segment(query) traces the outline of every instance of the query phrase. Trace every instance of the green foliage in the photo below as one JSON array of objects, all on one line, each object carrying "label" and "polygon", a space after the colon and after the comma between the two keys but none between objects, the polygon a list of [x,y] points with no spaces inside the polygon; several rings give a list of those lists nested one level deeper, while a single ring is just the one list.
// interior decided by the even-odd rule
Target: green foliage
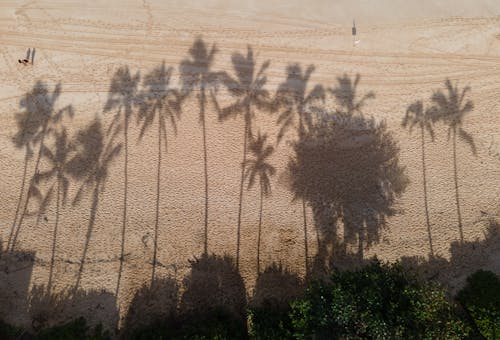
[{"label": "green foliage", "polygon": [[140,340],[163,340],[170,339],[217,340],[242,339],[247,338],[247,331],[244,322],[223,309],[219,308],[204,312],[187,315],[176,320],[172,319],[159,321],[154,324],[133,331],[129,339]]},{"label": "green foliage", "polygon": [[92,330],[90,330],[86,323],[86,321],[82,316],[66,324],[45,329],[40,331],[37,338],[41,340],[105,340],[110,338],[109,332],[103,330],[102,325],[98,325]]},{"label": "green foliage", "polygon": [[23,330],[20,328],[10,325],[6,323],[2,320],[0,318],[0,339],[10,340],[11,339],[16,339],[22,334]]},{"label": "green foliage", "polygon": [[251,308],[248,310],[249,330],[249,334],[251,338],[256,340],[275,339],[292,339],[292,325],[289,313],[290,313],[290,308],[282,308],[271,306],[264,306],[257,308]]},{"label": "green foliage", "polygon": [[433,284],[421,282],[416,277],[405,270],[398,264],[382,264],[377,261],[358,271],[334,272],[329,283],[314,282],[307,291],[305,297],[292,303],[291,319],[295,338],[306,339],[313,335],[316,339],[347,338],[372,338],[376,339],[399,338],[423,338],[427,339],[444,338],[464,338],[468,333],[468,328],[456,315],[452,306],[447,301],[443,290]]},{"label": "green foliage", "polygon": [[478,270],[467,278],[467,284],[457,295],[457,299],[469,313],[481,334],[488,339],[497,339],[500,335],[500,280],[497,275],[490,271]]}]

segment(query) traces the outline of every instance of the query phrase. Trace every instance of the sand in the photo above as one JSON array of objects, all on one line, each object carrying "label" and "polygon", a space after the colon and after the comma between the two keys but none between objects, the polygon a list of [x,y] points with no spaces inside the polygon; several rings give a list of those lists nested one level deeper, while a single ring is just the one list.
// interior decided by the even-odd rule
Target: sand
[{"label": "sand", "polygon": [[[208,46],[217,45],[213,69],[232,73],[231,55],[235,52],[245,53],[251,45],[258,65],[269,59],[266,87],[272,94],[285,79],[287,65],[299,63],[303,70],[314,64],[307,90],[318,84],[335,88],[338,77],[360,75],[359,96],[372,91],[376,94],[363,108],[364,115],[386,123],[389,132],[399,146],[399,162],[410,182],[394,203],[395,215],[389,216],[377,242],[364,250],[364,257],[376,256],[392,261],[402,257],[429,256],[429,238],[424,205],[420,132],[417,128],[411,133],[400,125],[409,105],[419,99],[429,104],[433,92],[444,88],[445,79],[471,89],[467,95],[475,109],[464,117],[463,127],[473,138],[477,151],[475,156],[467,143],[457,140],[457,177],[464,242],[481,241],[485,236],[485,218],[500,214],[500,3],[496,1],[423,1],[410,5],[405,1],[258,1],[252,2],[234,1],[3,1],[0,5],[0,120],[0,237],[6,250],[22,187],[25,152],[11,142],[17,131],[15,113],[22,111],[21,100],[41,79],[51,93],[59,83],[62,91],[55,104],[57,110],[71,103],[75,112],[73,118],[65,117],[61,123],[72,137],[98,117],[106,130],[117,110],[103,111],[109,95],[111,78],[120,67],[127,66],[132,74],[145,75],[163,62],[172,69],[172,88],[179,88],[179,66],[196,39],[201,37]],[[157,120],[141,139],[135,108],[128,130],[127,190],[124,259],[117,293],[124,210],[124,149],[111,163],[99,200],[79,287],[85,290],[105,290],[124,316],[136,290],[151,279],[157,200]],[[190,261],[204,252],[205,190],[203,144],[196,92],[184,102],[176,133],[167,121],[167,148],[162,154],[158,226],[159,224],[156,277],[172,277],[180,284],[190,269]],[[75,285],[92,213],[92,188],[78,204],[71,204],[82,182],[70,180],[66,205],[57,206],[55,195],[37,222],[36,213],[24,216],[15,249],[33,252],[34,261],[21,289],[47,284],[53,266],[53,290],[62,290]],[[241,116],[220,123],[214,105],[208,100],[206,115],[208,187],[208,253],[236,255],[244,122]],[[293,151],[294,133],[287,133],[280,145],[276,145],[278,115],[257,111],[254,128],[268,134],[275,151],[269,160],[278,172],[271,179],[272,193],[263,200],[262,222],[261,267],[277,262],[302,277],[305,273],[304,246],[304,219],[301,201],[293,199],[286,168]],[[426,135],[426,174],[428,205],[434,255],[450,259],[450,244],[459,241],[453,160],[453,141],[447,139],[447,126],[436,124],[434,142]],[[260,206],[259,184],[243,193],[239,269],[250,296],[255,283],[257,235]],[[308,253],[311,262],[317,251],[317,229],[310,204],[306,209]],[[468,271],[480,266],[500,272],[498,253],[486,253],[467,265]],[[222,107],[235,101],[222,86],[216,95]],[[33,65],[18,64],[28,48],[36,50]],[[28,323],[25,309],[9,313],[12,320]],[[51,266],[54,225],[57,216],[58,230],[54,262]],[[37,148],[27,165],[28,177],[34,173]],[[355,19],[358,43],[354,46],[350,30]],[[10,289],[22,282],[10,275]],[[332,110],[336,104],[329,94],[326,106]],[[454,280],[462,282],[466,271],[455,274]],[[38,209],[33,199],[27,210],[32,213]],[[38,169],[48,169],[51,165],[43,159]],[[41,188],[48,191],[49,181]],[[116,140],[123,142],[121,133]]]}]

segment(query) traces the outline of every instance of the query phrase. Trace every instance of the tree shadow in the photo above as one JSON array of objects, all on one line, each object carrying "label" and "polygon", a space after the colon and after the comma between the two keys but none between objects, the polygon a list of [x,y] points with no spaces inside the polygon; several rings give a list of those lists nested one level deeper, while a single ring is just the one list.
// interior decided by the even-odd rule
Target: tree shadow
[{"label": "tree shadow", "polygon": [[[53,271],[55,258],[60,211],[60,206],[66,204],[70,180],[69,178],[71,169],[70,157],[73,150],[73,146],[69,139],[67,131],[64,127],[61,127],[51,133],[55,140],[54,146],[52,150],[46,145],[41,145],[41,155],[46,160],[49,165],[48,169],[37,172],[34,177],[34,185],[32,189],[34,195],[41,198],[38,213],[37,222],[40,217],[45,211],[53,197],[55,190],[56,202],[56,211],[53,235],[52,240],[52,251],[47,288],[49,294],[52,287]],[[47,187],[42,195],[41,187],[44,183]]]},{"label": "tree shadow", "polygon": [[432,141],[434,141],[434,133],[432,123],[434,116],[434,109],[430,108],[425,108],[423,102],[420,100],[409,105],[402,121],[402,126],[409,129],[409,133],[412,134],[414,126],[418,126],[420,133],[421,145],[422,171],[425,215],[429,242],[430,256],[434,256],[431,228],[429,213],[428,202],[425,155],[425,133],[427,132],[430,136]]},{"label": "tree shadow", "polygon": [[[227,107],[221,109],[217,106],[219,113],[219,120],[224,121],[228,119],[242,115],[244,120],[243,143],[243,154],[241,166],[241,173],[238,212],[237,227],[237,240],[236,265],[239,269],[240,245],[241,217],[242,209],[245,168],[247,161],[247,144],[249,140],[253,136],[252,129],[256,109],[267,110],[271,109],[269,92],[264,88],[268,78],[263,74],[270,65],[270,60],[265,61],[257,71],[256,62],[252,48],[248,45],[246,56],[237,52],[232,55],[232,64],[237,78],[232,78],[228,73],[222,72],[219,77],[221,82],[226,86],[230,93],[236,100],[236,102]],[[215,104],[218,101],[214,100]]]},{"label": "tree shadow", "polygon": [[[51,93],[46,84],[41,81],[37,81],[32,89],[21,99],[20,103],[21,111],[15,114],[15,118],[18,130],[14,136],[12,141],[17,148],[25,148],[25,160],[22,184],[9,238],[7,248],[14,250],[24,218],[27,214],[28,205],[31,198],[37,195],[35,184],[35,175],[38,174],[40,162],[45,145],[45,138],[57,127],[66,112],[72,118],[74,114],[73,107],[69,105],[58,110],[55,107],[62,88],[59,82]],[[37,157],[35,161],[34,174],[29,181],[27,193],[25,195],[27,164],[33,155],[35,147],[38,147]],[[24,207],[22,201],[24,195]],[[16,221],[19,219],[16,229]]]},{"label": "tree shadow", "polygon": [[265,268],[263,272],[259,273],[254,289],[254,292],[250,304],[252,307],[283,308],[287,308],[289,303],[290,302],[301,295],[305,287],[304,281],[302,280],[294,273],[285,268],[281,264],[273,263],[271,265]]},{"label": "tree shadow", "polygon": [[[207,95],[206,91],[212,91],[216,88],[220,76],[220,72],[215,72],[211,70],[217,50],[215,44],[209,49],[201,38],[197,38],[193,44],[189,51],[189,57],[182,61],[179,68],[182,87],[181,96],[182,100],[186,99],[193,91],[198,90],[199,116],[199,121],[202,131],[204,169],[205,197],[204,222],[204,254],[208,254],[208,211],[209,201],[207,144],[206,137],[206,113]],[[215,94],[211,97],[215,100]]]},{"label": "tree shadow", "polygon": [[259,181],[260,195],[259,215],[258,232],[257,255],[257,275],[260,275],[260,261],[261,233],[262,225],[263,203],[263,199],[271,194],[271,187],[270,178],[275,175],[276,169],[269,163],[268,158],[274,153],[274,147],[270,145],[267,145],[267,134],[262,135],[259,131],[256,137],[251,136],[250,149],[253,158],[245,159],[243,167],[246,168],[243,179],[248,181],[248,185],[247,189],[251,189],[255,183],[257,176]]},{"label": "tree shadow", "polygon": [[88,247],[93,229],[99,204],[99,196],[105,187],[105,182],[109,174],[108,169],[111,163],[119,154],[121,150],[121,144],[115,144],[114,140],[118,131],[115,130],[112,134],[105,136],[100,120],[95,119],[92,123],[78,133],[75,139],[75,146],[76,154],[70,161],[68,165],[68,171],[71,176],[82,183],[76,194],[72,204],[76,205],[80,202],[83,196],[91,192],[92,202],[90,210],[90,214],[87,226],[87,231],[84,248],[75,286],[75,289],[78,289],[86,258]]},{"label": "tree shadow", "polygon": [[31,280],[35,258],[35,253],[31,251],[19,251],[3,250],[0,242],[0,319],[11,324],[18,324],[28,312],[28,308],[26,301],[29,292],[29,288]]},{"label": "tree shadow", "polygon": [[[290,161],[288,166],[291,176],[291,188],[297,198],[308,202],[312,208],[316,227],[321,236],[316,264],[331,266],[330,261],[335,253],[332,249],[340,244],[343,248],[340,253],[350,254],[349,246],[357,247],[357,259],[362,262],[365,249],[380,241],[380,231],[385,225],[386,217],[394,214],[396,199],[404,190],[408,182],[404,168],[398,162],[399,148],[384,122],[377,123],[373,118],[366,118],[361,115],[353,115],[336,112],[329,117],[325,117],[314,126],[294,145],[295,155]],[[339,227],[343,227],[343,239],[339,240]]]},{"label": "tree shadow", "polygon": [[191,272],[183,279],[184,292],[181,299],[179,311],[181,315],[189,315],[195,313],[212,311],[217,310],[223,310],[228,312],[241,322],[245,324],[246,292],[243,280],[238,271],[232,258],[228,256],[207,255],[203,254],[200,258],[190,261],[191,265]]},{"label": "tree shadow", "polygon": [[456,150],[457,136],[469,145],[474,155],[476,155],[476,148],[473,137],[462,128],[463,122],[465,115],[472,111],[474,107],[473,101],[469,100],[464,101],[467,94],[470,90],[469,85],[460,90],[457,82],[454,86],[448,78],[445,83],[446,92],[442,90],[438,90],[433,93],[431,99],[434,104],[433,111],[434,121],[441,121],[448,126],[448,141],[452,135],[453,149],[454,181],[458,223],[459,232],[461,241],[464,241],[458,181],[457,171],[457,155]]},{"label": "tree shadow", "polygon": [[140,333],[142,329],[152,325],[159,324],[177,317],[177,308],[179,289],[175,279],[168,277],[166,278],[156,278],[150,283],[145,285],[135,293],[134,297],[129,307],[121,333],[123,338],[134,338],[134,333]]},{"label": "tree shadow", "polygon": [[[279,85],[273,103],[273,111],[280,111],[277,122],[280,127],[277,138],[277,145],[289,130],[296,130],[297,138],[301,139],[313,125],[313,113],[319,110],[317,104],[325,102],[325,91],[322,85],[316,84],[311,91],[307,92],[307,86],[311,75],[315,68],[313,65],[309,65],[304,72],[299,64],[292,64],[287,66],[286,73],[287,73],[285,81]],[[302,200],[304,239],[305,263],[306,272],[309,272],[309,258],[307,234],[306,200]]]},{"label": "tree shadow", "polygon": [[134,112],[134,108],[139,102],[140,97],[138,91],[140,76],[139,72],[133,75],[130,72],[128,66],[121,66],[115,73],[111,81],[108,98],[103,110],[105,113],[110,111],[116,109],[116,112],[106,134],[114,136],[117,132],[123,132],[124,158],[124,190],[121,241],[120,265],[117,285],[117,293],[119,288],[123,266],[125,245],[125,236],[127,221],[128,178],[128,136],[130,120]]},{"label": "tree shadow", "polygon": [[337,86],[333,88],[328,88],[328,92],[333,95],[339,107],[338,107],[337,111],[343,112],[349,115],[358,114],[362,114],[362,109],[366,104],[367,99],[375,99],[375,94],[372,90],[365,94],[359,99],[357,99],[357,95],[359,82],[361,78],[360,74],[356,74],[354,80],[350,78],[346,73],[341,77],[337,77]]}]

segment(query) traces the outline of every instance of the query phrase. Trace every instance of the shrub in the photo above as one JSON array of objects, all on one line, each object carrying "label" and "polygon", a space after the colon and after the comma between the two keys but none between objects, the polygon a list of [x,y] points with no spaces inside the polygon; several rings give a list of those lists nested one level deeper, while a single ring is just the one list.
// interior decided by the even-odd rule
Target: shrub
[{"label": "shrub", "polygon": [[82,317],[81,317],[62,325],[44,329],[40,331],[37,338],[41,340],[71,340],[75,339],[94,340],[103,340],[110,339],[110,335],[107,331],[103,331],[102,325],[98,325],[91,331],[87,325],[86,320]]},{"label": "shrub", "polygon": [[485,337],[489,339],[497,339],[500,335],[500,280],[497,275],[490,271],[478,270],[467,278],[466,286],[457,294],[457,299],[466,310],[470,316],[478,331]]},{"label": "shrub", "polygon": [[0,339],[10,340],[11,339],[16,339],[21,335],[23,331],[21,328],[15,327],[11,325],[6,323],[2,320],[0,318]]},{"label": "shrub", "polygon": [[398,264],[389,265],[375,262],[357,271],[333,272],[329,282],[314,282],[306,292],[305,297],[292,303],[291,317],[294,336],[299,339],[314,337],[318,339],[347,338],[372,338],[376,339],[399,338],[462,338],[468,335],[469,328],[457,315],[452,305],[446,300],[444,291],[436,285],[420,281],[417,277],[405,270]]},{"label": "shrub", "polygon": [[251,338],[256,340],[273,339],[292,339],[292,323],[290,317],[290,308],[280,307],[268,305],[263,305],[265,306],[251,308],[248,310],[249,330],[249,334]]}]

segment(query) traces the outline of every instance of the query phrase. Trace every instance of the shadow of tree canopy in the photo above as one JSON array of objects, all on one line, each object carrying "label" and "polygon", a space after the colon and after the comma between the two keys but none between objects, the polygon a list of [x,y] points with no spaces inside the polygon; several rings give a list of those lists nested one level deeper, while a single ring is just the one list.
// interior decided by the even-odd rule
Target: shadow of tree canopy
[{"label": "shadow of tree canopy", "polygon": [[243,280],[235,266],[232,258],[228,256],[202,255],[201,257],[191,261],[191,272],[183,279],[184,292],[180,304],[180,314],[189,314],[201,311],[207,311],[216,309],[220,309],[228,311],[243,322],[245,320],[246,292]]},{"label": "shadow of tree canopy", "polygon": [[[320,233],[320,240],[318,256],[326,261],[332,253],[332,247],[340,243],[348,253],[348,247],[357,244],[357,256],[363,260],[363,250],[380,241],[380,229],[385,226],[386,218],[396,212],[395,206],[396,199],[404,190],[408,182],[404,167],[400,165],[398,160],[399,148],[384,122],[377,123],[373,118],[337,112],[320,120],[294,144],[295,156],[289,161],[290,183],[296,198],[304,199],[312,208],[316,227]],[[343,226],[343,240],[339,240],[339,226]]]},{"label": "shadow of tree canopy", "polygon": [[156,278],[153,281],[144,285],[136,292],[128,310],[123,327],[123,338],[133,337],[133,332],[148,326],[161,323],[167,320],[177,318],[177,307],[179,288],[175,279],[169,277],[165,278]]},{"label": "shadow of tree canopy", "polygon": [[294,273],[283,267],[281,264],[274,263],[267,267],[258,275],[250,305],[253,307],[287,308],[289,302],[301,295],[305,286],[303,280]]}]

